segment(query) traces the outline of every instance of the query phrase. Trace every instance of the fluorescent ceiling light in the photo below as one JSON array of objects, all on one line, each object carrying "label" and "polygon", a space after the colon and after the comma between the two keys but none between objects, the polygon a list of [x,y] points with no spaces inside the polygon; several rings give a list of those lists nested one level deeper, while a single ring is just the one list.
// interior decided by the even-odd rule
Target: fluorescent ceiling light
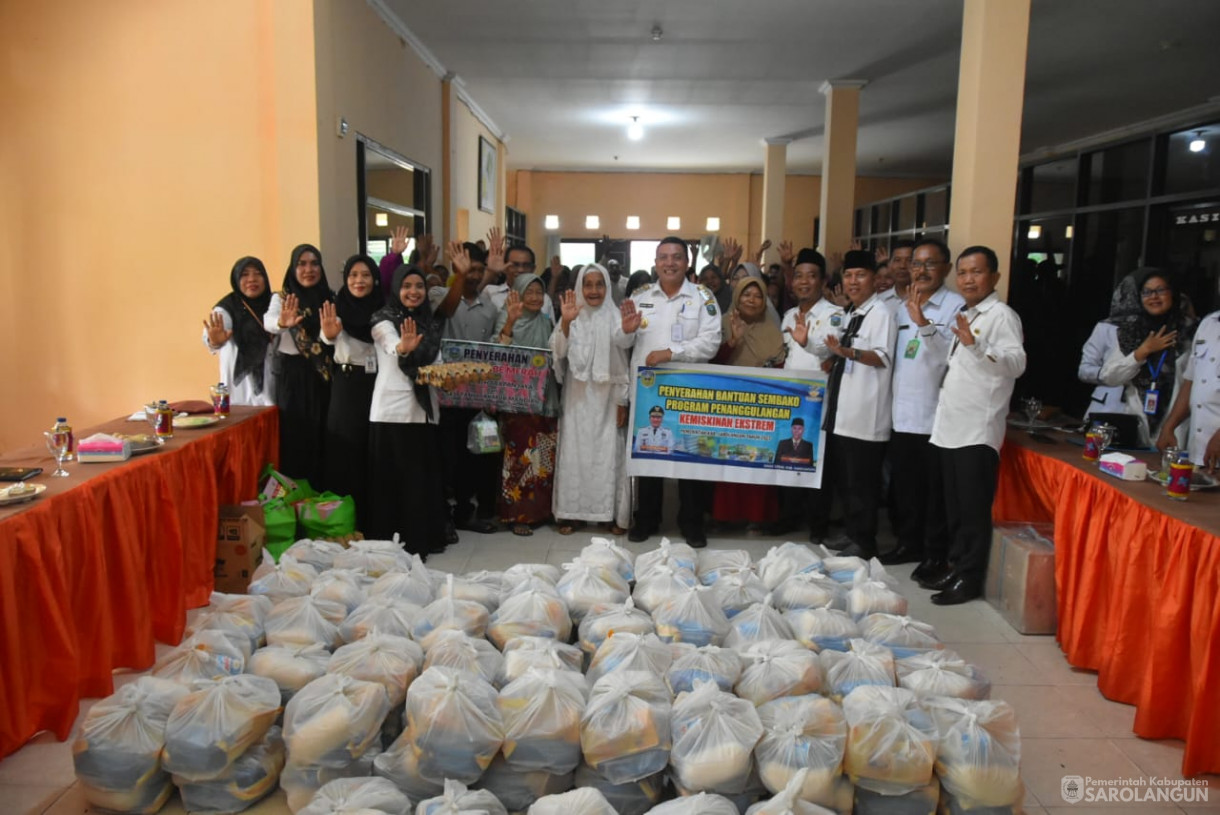
[{"label": "fluorescent ceiling light", "polygon": [[631,230],[638,230],[640,227],[640,220],[639,216],[627,216],[626,221],[626,229]]},{"label": "fluorescent ceiling light", "polygon": [[643,126],[639,124],[638,116],[632,116],[632,122],[627,129],[627,135],[630,140],[641,140],[644,136],[644,131]]},{"label": "fluorescent ceiling light", "polygon": [[1074,230],[1073,225],[1068,225],[1065,230],[1065,238],[1069,240],[1073,238]]},{"label": "fluorescent ceiling light", "polygon": [[1042,232],[1042,226],[1035,224],[1030,225],[1027,233],[1027,237],[1032,240],[1040,239]]},{"label": "fluorescent ceiling light", "polygon": [[588,215],[585,222],[586,228],[592,230],[600,229],[600,220],[598,215]]},{"label": "fluorescent ceiling light", "polygon": [[388,214],[383,212],[379,212],[375,214],[375,224],[379,227],[384,227],[388,226]]},{"label": "fluorescent ceiling light", "polygon": [[667,223],[666,227],[668,230],[675,231],[681,229],[681,224],[680,217],[676,216],[669,216],[667,219]]},{"label": "fluorescent ceiling light", "polygon": [[717,217],[708,217],[706,221],[706,230],[709,232],[717,232],[720,228],[720,219]]},{"label": "fluorescent ceiling light", "polygon": [[559,229],[559,216],[552,214],[545,215],[544,224],[545,228],[549,230]]},{"label": "fluorescent ceiling light", "polygon": [[1203,131],[1196,131],[1194,139],[1189,144],[1189,150],[1195,153],[1202,152],[1206,147],[1206,142],[1203,138]]}]

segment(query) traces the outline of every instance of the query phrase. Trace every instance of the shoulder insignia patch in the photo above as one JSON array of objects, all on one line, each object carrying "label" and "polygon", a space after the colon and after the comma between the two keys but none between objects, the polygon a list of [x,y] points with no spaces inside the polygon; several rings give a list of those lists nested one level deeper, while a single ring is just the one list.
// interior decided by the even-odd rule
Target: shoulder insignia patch
[{"label": "shoulder insignia patch", "polygon": [[717,314],[716,307],[714,304],[710,302],[706,304],[706,310],[709,315],[714,316]]}]

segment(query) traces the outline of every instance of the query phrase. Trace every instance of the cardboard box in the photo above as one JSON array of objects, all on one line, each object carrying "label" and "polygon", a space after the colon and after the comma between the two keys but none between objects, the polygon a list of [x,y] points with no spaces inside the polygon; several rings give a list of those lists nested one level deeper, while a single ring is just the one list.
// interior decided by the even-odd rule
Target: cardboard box
[{"label": "cardboard box", "polygon": [[221,505],[220,510],[214,578],[215,591],[229,593],[246,593],[253,574],[261,559],[265,538],[264,516],[261,505]]},{"label": "cardboard box", "polygon": [[1057,622],[1053,536],[1053,524],[1007,524],[994,527],[984,597],[1016,631],[1023,634],[1055,634]]}]

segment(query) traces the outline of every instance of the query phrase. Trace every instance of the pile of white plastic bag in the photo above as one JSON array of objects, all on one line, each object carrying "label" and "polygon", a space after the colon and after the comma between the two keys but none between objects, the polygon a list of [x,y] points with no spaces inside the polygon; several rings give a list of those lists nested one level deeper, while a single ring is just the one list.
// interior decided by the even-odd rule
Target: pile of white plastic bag
[{"label": "pile of white plastic bag", "polygon": [[815,813],[1019,813],[1022,800],[1019,731],[1010,705],[990,699],[990,684],[977,668],[944,647],[931,626],[906,617],[907,603],[882,565],[788,542],[754,563],[746,551],[692,548],[667,541],[639,557],[610,541],[596,538],[565,567],[521,563],[506,571],[451,575],[431,570],[393,541],[297,542],[276,562],[262,564],[247,595],[214,595],[181,644],[144,676],[92,707],[73,746],[77,774],[90,804],[106,811],[152,815],[178,789],[188,812],[238,813],[280,787],[297,815],[457,815],[464,813],[551,815],[809,815]]}]

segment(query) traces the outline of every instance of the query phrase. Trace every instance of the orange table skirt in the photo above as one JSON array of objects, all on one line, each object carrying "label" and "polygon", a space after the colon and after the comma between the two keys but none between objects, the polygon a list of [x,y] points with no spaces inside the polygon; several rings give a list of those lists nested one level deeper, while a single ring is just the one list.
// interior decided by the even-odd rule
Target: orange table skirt
[{"label": "orange table skirt", "polygon": [[1175,738],[1184,740],[1183,776],[1220,772],[1220,535],[1220,508],[1215,494],[1203,493],[1182,505],[1169,501],[1152,482],[1130,483],[1113,480],[1079,464],[1079,451],[1036,452],[1010,437],[1001,457],[999,484],[993,514],[996,522],[1054,521],[1059,642],[1072,666],[1098,671],[1098,689],[1109,699],[1137,706],[1134,733],[1149,739]]},{"label": "orange table skirt", "polygon": [[[179,431],[163,450],[118,464],[70,464],[71,478],[48,479],[53,464],[45,452],[17,451],[4,457],[3,464],[40,465],[47,471],[34,482],[48,485],[47,493],[33,502],[0,514],[0,758],[14,751],[42,729],[66,739],[78,712],[80,698],[105,696],[113,691],[112,672],[115,668],[148,669],[154,662],[154,640],[176,645],[183,635],[186,609],[206,605],[212,588],[219,505],[254,498],[261,466],[278,460],[278,418],[275,408],[235,408],[230,419],[204,430]],[[143,432],[118,420],[100,428],[117,432]]]}]

